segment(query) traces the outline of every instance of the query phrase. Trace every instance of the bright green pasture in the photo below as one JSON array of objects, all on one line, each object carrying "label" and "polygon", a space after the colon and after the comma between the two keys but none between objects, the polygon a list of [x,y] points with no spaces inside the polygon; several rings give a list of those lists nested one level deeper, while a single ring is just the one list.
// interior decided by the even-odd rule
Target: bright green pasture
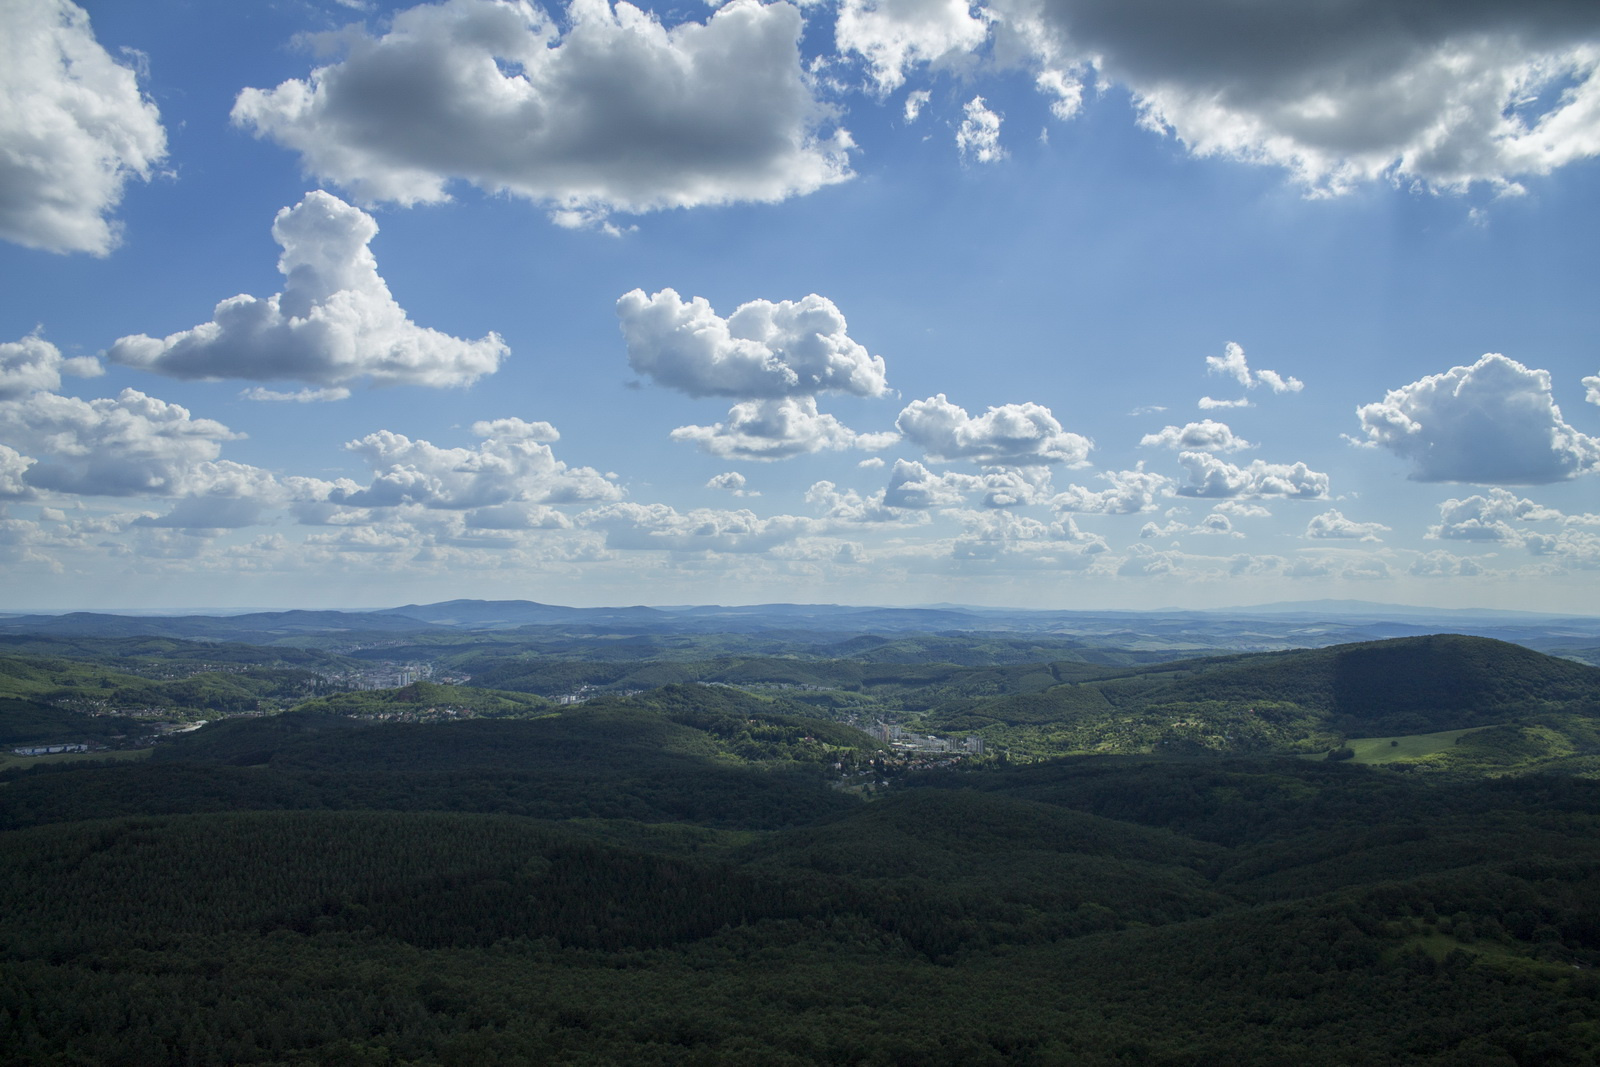
[{"label": "bright green pasture", "polygon": [[1393,737],[1350,739],[1347,744],[1355,753],[1354,762],[1366,764],[1381,764],[1402,760],[1420,758],[1451,750],[1459,738],[1489,727],[1476,727],[1469,729]]},{"label": "bright green pasture", "polygon": [[153,749],[146,748],[133,750],[114,750],[94,751],[83,753],[63,753],[40,756],[17,756],[8,751],[0,752],[0,771],[46,763],[72,762],[86,760],[135,760],[148,758]]}]

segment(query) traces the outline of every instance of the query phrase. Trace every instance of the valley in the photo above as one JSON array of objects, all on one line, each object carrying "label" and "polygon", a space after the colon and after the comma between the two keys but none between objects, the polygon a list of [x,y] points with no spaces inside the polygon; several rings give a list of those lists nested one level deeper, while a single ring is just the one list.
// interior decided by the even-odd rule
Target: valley
[{"label": "valley", "polygon": [[[287,642],[126,633],[12,634],[0,662],[0,724],[5,748],[82,743],[91,751],[7,760],[0,777],[0,1061],[21,1063],[380,1064],[612,1063],[1111,1064],[1591,1063],[1600,1052],[1600,833],[1600,668],[1485,636],[1437,634],[1187,658],[1044,632],[929,633],[622,632],[604,634],[496,629],[410,635],[401,646],[350,650],[346,635],[297,630]],[[348,681],[385,663],[427,664],[402,686],[356,690]],[[148,739],[132,705],[199,726]],[[894,733],[949,739],[953,753],[896,749]]]}]

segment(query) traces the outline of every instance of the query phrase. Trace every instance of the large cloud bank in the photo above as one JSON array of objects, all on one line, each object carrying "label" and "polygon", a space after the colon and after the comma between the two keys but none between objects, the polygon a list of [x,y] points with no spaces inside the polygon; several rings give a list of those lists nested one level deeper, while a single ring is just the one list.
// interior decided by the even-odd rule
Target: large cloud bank
[{"label": "large cloud bank", "polygon": [[43,391],[0,403],[0,434],[6,442],[45,458],[28,469],[25,479],[33,487],[92,496],[179,495],[207,489],[216,471],[210,464],[220,455],[222,442],[239,437],[218,421],[193,418],[186,408],[126,388],[115,397],[87,401]]},{"label": "large cloud bank", "polygon": [[115,62],[94,37],[86,11],[67,0],[0,0],[0,237],[26,246],[58,252],[82,251],[104,256],[118,241],[118,227],[106,217],[119,205],[125,183],[131,178],[147,179],[166,155],[166,139],[157,108],[140,94],[134,70]]},{"label": "large cloud bank", "polygon": [[220,458],[224,443],[244,437],[214,419],[196,418],[184,407],[129,388],[112,397],[89,400],[57,394],[61,373],[92,377],[103,372],[97,359],[63,357],[54,345],[35,334],[0,346],[0,441],[0,498],[30,499],[42,492],[94,497],[179,498],[171,516],[142,516],[135,525],[198,528],[238,527],[255,522],[265,501],[286,499],[284,488],[267,471]]},{"label": "large cloud bank", "polygon": [[615,211],[634,212],[740,201],[779,201],[848,178],[849,134],[830,127],[835,116],[815,96],[799,56],[801,14],[791,4],[733,0],[701,23],[687,22],[667,30],[654,16],[626,3],[572,0],[564,32],[537,7],[523,0],[450,0],[400,11],[380,36],[353,28],[336,37],[348,52],[341,61],[315,69],[309,78],[241,92],[232,111],[234,121],[301,153],[307,171],[352,191],[359,199],[412,203],[444,200],[452,178],[550,204],[561,222],[576,223]]},{"label": "large cloud bank", "polygon": [[461,386],[495,370],[508,350],[495,333],[470,342],[413,324],[391,295],[368,245],[378,231],[373,217],[327,193],[314,190],[296,206],[279,211],[271,232],[284,250],[278,265],[286,280],[283,292],[265,299],[240,294],[217,304],[213,321],[158,339],[140,334],[119,339],[106,354],[111,360],[179,378],[273,380],[293,379],[330,387],[364,378],[377,385]]},{"label": "large cloud bank", "polygon": [[1600,467],[1600,442],[1567,425],[1553,400],[1548,371],[1531,369],[1498,353],[1487,354],[1471,366],[1459,366],[1388,392],[1384,399],[1357,409],[1366,436],[1362,444],[1385,448],[1412,463],[1411,479],[1424,482],[1460,482],[1495,485],[1543,484],[1564,480]]},{"label": "large cloud bank", "polygon": [[[1283,166],[1316,193],[1337,194],[1364,180],[1384,178],[1458,189],[1480,180],[1503,186],[1600,153],[1600,5],[1555,1],[1393,4],[1390,0],[1335,0],[1329,3],[1196,4],[1185,0],[994,0],[975,13],[915,0],[853,0],[839,47],[866,57],[877,85],[896,86],[915,63],[947,63],[980,52],[979,19],[994,20],[993,55],[1033,67],[1040,89],[1055,98],[1061,118],[1076,112],[1084,83],[1126,86],[1145,126],[1178,137],[1192,152]],[[907,29],[922,14],[922,30]]]}]

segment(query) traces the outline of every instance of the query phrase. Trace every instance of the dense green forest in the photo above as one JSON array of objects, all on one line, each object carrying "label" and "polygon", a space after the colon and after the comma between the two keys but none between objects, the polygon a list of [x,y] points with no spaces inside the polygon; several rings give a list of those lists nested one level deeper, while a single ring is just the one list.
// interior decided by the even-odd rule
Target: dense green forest
[{"label": "dense green forest", "polygon": [[[877,663],[858,659],[680,658],[687,673],[552,702],[591,663],[373,691],[310,694],[280,714],[232,714],[158,743],[146,760],[27,763],[0,772],[0,1062],[23,1064],[1217,1064],[1596,1064],[1600,1053],[1600,670],[1482,639],[1435,637],[1179,662]],[[166,668],[158,648],[24,650],[11,657],[0,724],[14,734],[124,728],[123,719],[71,710],[75,690],[296,671],[331,678],[343,662],[271,660],[236,649],[229,669],[179,641]],[[989,741],[984,757],[915,764],[856,727],[876,716]]]}]

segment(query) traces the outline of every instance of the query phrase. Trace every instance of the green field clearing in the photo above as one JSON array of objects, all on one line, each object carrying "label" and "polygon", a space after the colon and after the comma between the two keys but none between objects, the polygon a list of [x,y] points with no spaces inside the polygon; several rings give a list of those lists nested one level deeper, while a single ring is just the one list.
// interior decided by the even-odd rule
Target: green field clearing
[{"label": "green field clearing", "polygon": [[74,762],[88,760],[136,760],[148,758],[153,750],[149,748],[131,750],[107,750],[82,753],[64,753],[41,756],[18,756],[8,752],[0,753],[0,771],[46,763]]},{"label": "green field clearing", "polygon": [[[1552,965],[1532,960],[1518,948],[1499,941],[1480,939],[1465,942],[1437,930],[1430,930],[1406,939],[1400,948],[1420,948],[1436,961],[1444,960],[1452,951],[1459,950],[1474,956],[1489,958],[1500,964],[1510,963],[1523,964],[1534,970],[1550,970]],[[1571,964],[1553,965],[1557,968],[1564,966],[1570,969]]]},{"label": "green field clearing", "polygon": [[1354,761],[1363,764],[1381,764],[1427,756],[1450,750],[1461,737],[1490,727],[1476,727],[1469,729],[1405,736],[1356,739],[1351,739],[1346,743],[1355,753]]}]

